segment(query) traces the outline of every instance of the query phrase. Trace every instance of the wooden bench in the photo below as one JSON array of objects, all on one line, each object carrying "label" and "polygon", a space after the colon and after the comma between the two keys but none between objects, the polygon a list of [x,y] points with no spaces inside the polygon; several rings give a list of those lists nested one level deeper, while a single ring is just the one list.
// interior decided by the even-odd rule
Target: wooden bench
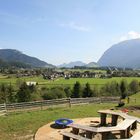
[{"label": "wooden bench", "polygon": [[74,140],[92,140],[87,138],[86,138],[79,135],[74,134],[69,132],[61,132],[60,134],[64,135],[63,136],[63,140],[70,140],[72,138]]},{"label": "wooden bench", "polygon": [[78,136],[79,130],[82,130],[86,132],[86,137],[90,139],[91,139],[93,134],[96,133],[97,133],[97,128],[96,127],[92,127],[84,125],[76,124],[69,124],[68,126],[72,128],[72,133],[77,134]]},{"label": "wooden bench", "polygon": [[[131,138],[125,139],[118,139],[121,140],[140,140],[140,131],[138,132],[136,132]],[[119,140],[117,139],[108,139],[111,140]]]},{"label": "wooden bench", "polygon": [[79,131],[80,130],[84,130],[86,133],[86,137],[91,139],[94,133],[95,134],[100,133],[102,138],[100,139],[103,139],[101,140],[106,139],[107,135],[111,132],[116,131],[120,131],[120,137],[123,138],[129,138],[130,136],[130,131],[134,124],[135,124],[136,120],[128,119],[123,120],[125,121],[120,122],[117,126],[109,127],[93,127],[77,124],[73,124],[67,125],[72,128],[73,133],[78,135]]},{"label": "wooden bench", "polygon": [[140,131],[139,131],[135,133],[131,138],[131,140],[140,140]]},{"label": "wooden bench", "polygon": [[[136,129],[137,127],[137,122],[139,122],[140,120],[139,118],[130,116],[125,113],[110,111],[112,110],[101,110],[97,112],[101,114],[101,125],[106,125],[106,118],[107,114],[113,115],[112,116],[112,122],[111,120],[112,127],[92,127],[84,125],[77,124],[73,124],[67,125],[72,128],[72,133],[67,133],[69,132],[64,133],[64,132],[62,133],[63,137],[63,140],[70,140],[68,139],[72,138],[76,140],[80,140],[77,138],[81,137],[80,138],[82,137],[78,135],[80,130],[84,130],[85,131],[85,135],[87,139],[92,139],[93,135],[99,133],[101,134],[101,138],[102,140],[106,140],[107,136],[110,132],[116,131],[120,131],[120,137],[123,138],[129,138],[130,136],[130,130],[132,129]],[[118,124],[117,125],[117,120],[119,116],[123,118],[123,121]],[[138,133],[138,136],[136,135],[135,137],[138,137],[140,135]],[[134,138],[132,137],[133,139],[131,140],[134,140]],[[83,136],[82,138],[84,138]]]},{"label": "wooden bench", "polygon": [[116,126],[117,125],[117,121],[120,114],[117,112],[116,112],[109,110],[99,110],[98,113],[100,113],[101,123],[100,124],[101,126],[105,126],[106,124],[106,118],[108,114],[112,116],[111,119],[112,117],[111,121],[111,125],[113,126]]},{"label": "wooden bench", "polygon": [[[133,119],[137,121],[139,124],[140,122],[140,118],[139,118],[132,116],[129,115],[125,113],[112,111],[113,110],[99,110],[98,113],[102,114],[106,114],[107,115],[108,114],[114,116],[112,115],[116,116],[114,115],[122,117],[124,119]],[[107,116],[103,116],[105,117]],[[104,118],[104,119],[105,119],[106,118]],[[102,121],[102,120],[101,119],[101,121]]]},{"label": "wooden bench", "polygon": [[122,138],[129,138],[130,136],[130,130],[133,129],[137,129],[135,128],[136,126],[136,120],[129,119],[125,119],[125,120],[118,124],[117,126],[120,130],[121,135],[120,133],[121,137]]}]

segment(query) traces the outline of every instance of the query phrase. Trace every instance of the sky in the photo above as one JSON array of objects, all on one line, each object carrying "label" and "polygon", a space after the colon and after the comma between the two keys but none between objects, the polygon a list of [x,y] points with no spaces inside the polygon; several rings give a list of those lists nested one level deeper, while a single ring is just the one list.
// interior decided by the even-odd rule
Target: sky
[{"label": "sky", "polygon": [[52,64],[57,65],[74,61],[82,61],[86,63],[91,62],[97,62],[104,52],[114,44],[124,40],[132,39],[136,38],[140,38],[140,0],[0,0],[0,49],[16,49],[28,55],[33,56]]}]

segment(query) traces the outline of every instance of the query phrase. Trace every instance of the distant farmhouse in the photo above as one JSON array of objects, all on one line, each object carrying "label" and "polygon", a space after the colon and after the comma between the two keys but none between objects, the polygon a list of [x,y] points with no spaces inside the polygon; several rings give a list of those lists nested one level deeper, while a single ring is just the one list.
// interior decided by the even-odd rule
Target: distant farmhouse
[{"label": "distant farmhouse", "polygon": [[35,85],[33,86],[37,85],[37,82],[29,81],[25,83],[27,84],[26,85],[30,86]]}]

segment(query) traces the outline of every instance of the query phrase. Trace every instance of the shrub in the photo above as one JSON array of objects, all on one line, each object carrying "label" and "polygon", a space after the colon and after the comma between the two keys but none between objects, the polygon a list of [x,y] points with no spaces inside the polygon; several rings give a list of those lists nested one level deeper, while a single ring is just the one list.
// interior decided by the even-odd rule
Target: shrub
[{"label": "shrub", "polygon": [[130,84],[129,83],[129,87],[130,91],[135,93],[139,91],[139,84],[138,80],[132,80]]},{"label": "shrub", "polygon": [[63,89],[64,88],[56,87],[54,88],[52,88],[48,90],[45,91],[47,92],[44,92],[43,96],[42,94],[43,99],[48,100],[62,98],[66,98],[66,94]]}]

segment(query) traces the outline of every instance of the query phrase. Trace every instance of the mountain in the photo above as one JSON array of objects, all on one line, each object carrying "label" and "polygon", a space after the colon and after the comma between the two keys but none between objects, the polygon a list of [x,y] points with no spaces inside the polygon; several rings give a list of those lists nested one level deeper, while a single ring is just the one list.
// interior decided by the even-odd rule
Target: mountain
[{"label": "mountain", "polygon": [[76,62],[64,63],[62,64],[57,66],[57,67],[62,68],[63,67],[68,68],[72,68],[76,66],[90,67],[98,67],[97,63],[95,62],[91,62],[87,64],[81,61],[74,61]]},{"label": "mountain", "polygon": [[12,49],[0,49],[0,59],[4,61],[10,63],[8,62],[13,63],[22,63],[22,64],[24,63],[25,65],[29,65],[33,67],[54,67],[54,66],[38,59],[39,58],[32,57],[22,53],[20,51]]},{"label": "mountain", "polygon": [[98,67],[98,64],[95,62],[91,62],[85,65],[87,67]]},{"label": "mountain", "polygon": [[0,68],[12,68],[10,67],[19,68],[31,68],[31,65],[26,64],[21,62],[11,61],[5,61],[2,59],[0,59]]},{"label": "mountain", "polygon": [[87,64],[80,61],[74,61],[76,62],[65,63],[57,66],[57,67],[62,68],[63,67],[68,68],[72,68],[76,66],[85,66]]},{"label": "mountain", "polygon": [[127,40],[114,45],[112,47],[105,51],[101,58],[99,59],[98,64],[101,66],[115,66],[119,67],[136,68],[140,68],[140,39],[134,39],[130,40]]}]

